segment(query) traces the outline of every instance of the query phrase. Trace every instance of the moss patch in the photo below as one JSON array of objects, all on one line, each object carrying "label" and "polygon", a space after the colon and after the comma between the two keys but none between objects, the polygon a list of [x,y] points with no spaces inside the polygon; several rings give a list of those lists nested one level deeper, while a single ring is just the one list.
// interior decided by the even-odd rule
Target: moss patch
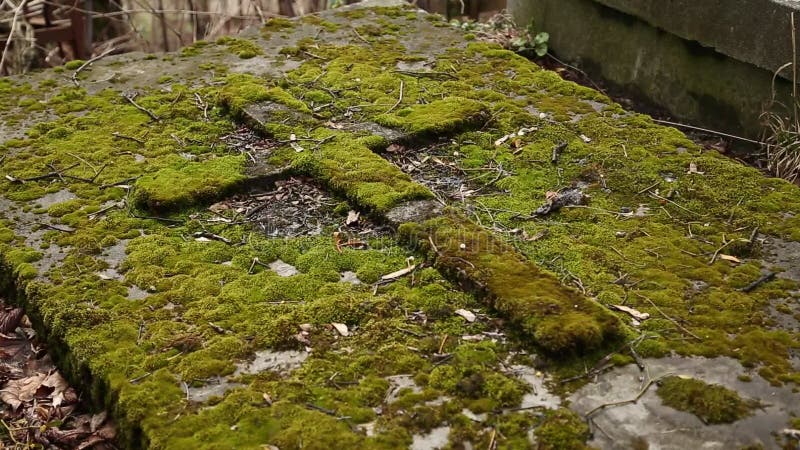
[{"label": "moss patch", "polygon": [[136,204],[142,207],[153,210],[164,210],[173,209],[219,198],[230,192],[245,179],[244,173],[244,158],[239,156],[225,156],[202,162],[188,162],[179,166],[162,169],[152,175],[146,175],[137,181],[134,199]]},{"label": "moss patch", "polygon": [[375,119],[380,124],[387,126],[400,128],[418,137],[431,137],[460,131],[469,126],[478,124],[483,121],[488,120],[487,109],[481,102],[453,96],[427,104],[410,106],[391,114],[378,115]]},{"label": "moss patch", "polygon": [[570,410],[562,408],[554,411],[547,411],[544,420],[541,424],[535,431],[535,435],[537,439],[537,448],[541,450],[561,450],[572,449],[576,450],[589,449],[585,444],[590,435],[588,426],[583,420]]},{"label": "moss patch", "polygon": [[742,399],[736,392],[719,385],[710,385],[700,380],[676,376],[670,376],[661,380],[656,392],[664,404],[676,409],[694,414],[705,423],[713,424],[724,423],[731,423],[751,415],[753,409],[758,406],[755,402]]},{"label": "moss patch", "polygon": [[475,286],[485,292],[491,305],[506,316],[545,349],[552,352],[583,352],[597,348],[622,335],[623,329],[618,319],[598,304],[582,296],[576,291],[566,287],[552,275],[525,261],[510,247],[481,228],[455,216],[447,218],[435,219],[420,225],[402,225],[401,232],[405,238],[431,251],[436,263],[442,270],[462,276],[466,282]]}]

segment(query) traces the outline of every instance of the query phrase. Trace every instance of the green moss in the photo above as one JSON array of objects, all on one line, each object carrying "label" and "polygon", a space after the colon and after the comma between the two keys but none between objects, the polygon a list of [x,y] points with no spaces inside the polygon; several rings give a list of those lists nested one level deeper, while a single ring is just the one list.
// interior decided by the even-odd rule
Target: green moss
[{"label": "green moss", "polygon": [[423,105],[416,105],[405,108],[390,114],[376,116],[375,121],[386,126],[400,128],[419,137],[447,134],[463,130],[468,127],[480,124],[488,120],[487,109],[485,105],[480,102],[463,98],[450,97]]},{"label": "green moss", "polygon": [[731,423],[751,415],[756,403],[742,399],[736,392],[719,385],[710,385],[700,380],[675,376],[671,376],[662,379],[656,392],[666,406],[694,414],[704,422],[712,424],[723,423]]},{"label": "green moss", "polygon": [[[451,447],[467,441],[488,449],[493,427],[498,447],[527,448],[527,432],[540,420],[534,413],[493,414],[481,425],[460,413],[466,407],[480,413],[518,405],[528,386],[503,370],[512,350],[549,349],[549,370],[559,377],[581,373],[631,335],[603,305],[625,304],[652,315],[638,327],[648,336],[635,348],[641,356],[695,355],[735,357],[775,384],[799,380],[788,357],[800,344],[795,333],[774,329],[764,308],[797,287],[787,280],[774,280],[749,293],[736,291],[761,275],[757,245],[738,240],[724,250],[747,261],[735,268],[725,261],[709,264],[710,255],[729,239],[746,239],[756,225],[765,236],[799,240],[800,219],[784,213],[800,210],[798,188],[699,149],[676,130],[656,126],[648,117],[628,114],[600,93],[569,83],[494,44],[451,45],[436,56],[408,53],[398,39],[404,33],[432,31],[428,22],[411,23],[412,10],[388,10],[345,10],[331,13],[365,20],[354,24],[371,45],[338,45],[311,38],[279,41],[301,65],[276,78],[231,75],[206,42],[193,45],[185,55],[210,55],[199,64],[203,77],[189,80],[178,70],[167,91],[143,90],[136,101],[162,118],[157,123],[111,90],[91,94],[57,77],[56,85],[0,79],[0,120],[15,127],[40,107],[55,118],[30,128],[26,138],[1,143],[4,174],[30,179],[73,164],[64,176],[16,184],[0,178],[0,192],[24,213],[49,213],[54,223],[76,229],[73,233],[45,232],[36,249],[63,249],[63,260],[41,275],[33,268],[39,255],[23,245],[7,223],[0,227],[0,255],[26,296],[29,313],[58,351],[63,371],[74,380],[93,380],[88,395],[111,409],[126,445],[156,448],[257,448],[263,445],[379,449],[408,448],[413,434],[444,424],[451,426]],[[452,205],[458,212],[427,223],[403,226],[408,245],[359,235],[371,248],[337,250],[326,227],[317,238],[267,239],[230,210],[215,218],[195,203],[215,200],[237,184],[249,163],[224,146],[243,108],[257,102],[281,103],[262,120],[268,149],[253,155],[314,178],[333,192],[340,216],[352,209],[381,213],[400,203],[433,194],[375,153],[387,151],[388,139],[345,128],[347,123],[379,122],[436,145],[403,148],[411,159],[443,162],[476,193]],[[581,448],[587,435],[581,422],[564,410],[547,413],[537,435],[542,448]],[[231,375],[257,351],[304,348],[313,350],[299,369]],[[540,218],[531,214],[551,190],[578,184],[591,196],[587,208],[567,208]],[[112,207],[131,199],[152,207],[174,204],[177,222],[135,218],[136,212]],[[216,382],[218,376],[239,386],[204,403],[187,402],[182,382],[191,388]],[[102,280],[98,273],[115,265],[102,254],[112,245],[127,246],[121,280]],[[420,387],[399,392],[396,403],[384,404],[391,374],[410,374]],[[403,267],[411,254],[422,268],[389,284],[368,285]],[[461,342],[458,336],[479,336],[500,326],[509,343]],[[42,209],[34,200],[66,188],[78,198]],[[281,278],[263,265],[280,258],[301,273]],[[503,319],[467,322],[453,312],[460,307]],[[350,416],[349,424],[376,422],[374,437],[356,432],[336,416]],[[192,239],[192,234],[204,228],[237,244]],[[299,23],[277,18],[264,31],[288,30]],[[356,272],[363,285],[338,282],[342,271]],[[416,60],[431,69],[405,72],[395,69]],[[553,147],[567,142],[558,164],[549,163]],[[110,185],[141,177],[133,192]],[[292,133],[302,139],[300,153],[284,144]],[[339,336],[330,322],[347,323],[351,335]],[[148,291],[144,299],[127,299],[129,287]],[[649,208],[644,216],[617,214],[641,206]],[[220,40],[238,54],[239,38]],[[334,27],[312,18],[303,28]],[[481,302],[463,290],[474,287],[483,294]],[[197,106],[195,93],[210,105],[205,113]],[[705,175],[685,173],[693,161]],[[612,364],[630,363],[628,356],[613,356]],[[177,157],[179,151],[197,158],[192,164]],[[22,221],[21,213],[9,212],[8,221]],[[494,141],[512,133],[517,134],[498,146]],[[115,132],[143,142],[114,137]]]},{"label": "green moss", "polygon": [[271,101],[283,104],[299,111],[309,113],[311,112],[306,104],[281,88],[277,87],[269,87],[267,81],[250,75],[237,74],[226,77],[226,86],[220,94],[221,101],[236,114],[240,114],[241,110],[246,106],[252,104],[265,101]]},{"label": "green moss", "polygon": [[334,189],[343,193],[349,198],[365,208],[379,212],[384,212],[402,202],[412,200],[430,198],[432,194],[426,188],[412,181],[409,176],[371,151],[370,149],[349,137],[338,136],[334,139],[320,146],[318,155],[314,156],[302,154],[294,160],[293,165],[297,170],[317,176]]},{"label": "green moss", "polygon": [[75,70],[82,66],[85,62],[84,60],[77,59],[68,62],[64,64],[64,68],[68,70]]},{"label": "green moss", "polygon": [[251,40],[243,38],[236,38],[227,36],[217,39],[216,43],[219,45],[225,45],[233,53],[237,55],[242,59],[249,59],[263,54],[263,49]]},{"label": "green moss", "polygon": [[310,14],[302,17],[300,21],[304,23],[322,27],[329,32],[333,32],[337,31],[340,27],[340,25],[321,18],[319,15]]},{"label": "green moss", "polygon": [[212,200],[220,197],[236,188],[245,178],[243,173],[244,165],[244,158],[237,156],[221,157],[198,163],[186,162],[174,167],[164,168],[152,175],[145,176],[137,181],[134,196],[135,204],[151,210],[166,210]]},{"label": "green moss", "polygon": [[563,450],[572,449],[576,450],[589,449],[585,444],[590,435],[588,425],[579,417],[573,412],[565,408],[555,410],[548,410],[545,414],[544,420],[534,433],[537,439],[537,448],[541,450]]},{"label": "green moss", "polygon": [[403,225],[400,230],[405,239],[421,244],[431,251],[438,267],[446,272],[458,274],[484,291],[490,304],[546,350],[554,352],[575,351],[582,352],[599,347],[620,336],[624,330],[618,320],[598,304],[561,284],[559,280],[524,259],[515,251],[480,228],[454,215],[449,217],[431,220],[422,225]]},{"label": "green moss", "polygon": [[278,31],[289,30],[295,27],[296,23],[291,20],[285,18],[277,17],[272,17],[267,20],[262,27],[262,33],[265,34]]}]

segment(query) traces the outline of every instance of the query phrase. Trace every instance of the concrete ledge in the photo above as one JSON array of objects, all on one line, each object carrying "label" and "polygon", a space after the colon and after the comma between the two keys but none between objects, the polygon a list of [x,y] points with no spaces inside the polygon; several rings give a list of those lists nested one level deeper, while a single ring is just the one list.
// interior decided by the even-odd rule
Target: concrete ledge
[{"label": "concrete ledge", "polygon": [[[792,61],[791,38],[791,13],[800,11],[800,2],[785,0],[722,0],[701,2],[690,0],[657,1],[613,0],[595,0],[600,3],[643,20],[654,26],[687,40],[696,41],[706,47],[711,47],[720,53],[774,72],[787,63]],[[800,23],[800,13],[796,20]],[[787,79],[791,72],[786,72]]]},{"label": "concrete ledge", "polygon": [[[550,49],[561,58],[577,64],[591,75],[602,78],[636,96],[641,97],[666,109],[678,119],[756,139],[761,133],[759,116],[773,95],[773,69],[784,64],[791,55],[788,21],[789,6],[771,1],[751,1],[753,14],[734,19],[722,14],[724,2],[704,2],[702,15],[698,6],[679,7],[690,2],[632,2],[621,0],[510,0],[509,7],[519,24],[535,20],[537,27],[551,33]],[[776,99],[784,104],[791,104],[791,82],[779,78],[775,84]],[[772,10],[763,5],[756,7],[756,3],[773,4]],[[720,27],[727,23],[728,31],[723,33]],[[774,18],[774,23],[768,27],[770,17]],[[755,14],[763,10],[770,14]],[[604,4],[614,4],[618,9]]]}]

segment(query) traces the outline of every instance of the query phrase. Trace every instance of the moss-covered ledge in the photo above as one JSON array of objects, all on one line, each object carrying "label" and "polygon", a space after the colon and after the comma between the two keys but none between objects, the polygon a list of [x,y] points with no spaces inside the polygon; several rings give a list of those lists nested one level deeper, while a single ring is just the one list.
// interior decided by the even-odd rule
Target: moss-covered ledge
[{"label": "moss-covered ledge", "polygon": [[400,232],[407,244],[419,246],[429,252],[439,269],[454,276],[465,284],[482,292],[491,305],[522,330],[526,337],[533,339],[541,347],[551,353],[586,353],[619,341],[625,334],[625,328],[617,317],[596,302],[582,295],[575,289],[564,286],[556,277],[527,260],[512,247],[493,236],[484,229],[451,212],[443,217],[429,220],[421,224],[405,224],[400,227]]},{"label": "moss-covered ledge", "polygon": [[[197,45],[175,55],[129,55],[105,58],[80,72],[76,88],[67,69],[0,81],[0,128],[13,126],[15,135],[0,134],[0,208],[6,217],[0,228],[0,252],[38,329],[55,342],[63,370],[100,405],[107,405],[120,425],[122,447],[163,449],[298,447],[398,450],[447,429],[440,446],[527,448],[532,433],[545,448],[578,448],[587,438],[586,426],[552,396],[542,417],[526,409],[538,370],[560,380],[579,378],[599,361],[622,365],[635,360],[625,351],[601,360],[641,331],[636,350],[643,358],[672,354],[734,357],[774,384],[800,380],[791,359],[800,335],[774,318],[791,319],[796,283],[781,273],[747,292],[746,288],[773,267],[762,240],[782,239],[789,245],[800,238],[799,188],[698,147],[678,132],[626,111],[598,92],[572,84],[516,55],[489,44],[470,42],[440,19],[408,8],[347,9],[296,20],[273,19],[259,32]],[[306,209],[317,212],[320,234],[295,236],[288,228],[268,228],[272,219],[304,220]],[[580,190],[586,201],[542,216],[531,213],[563,189]],[[651,316],[636,323],[610,305],[625,305]],[[136,90],[138,108],[121,94]],[[255,208],[273,215],[244,217]],[[276,358],[286,366],[261,365]],[[391,234],[399,226],[406,242]],[[563,149],[553,164],[553,148]]]}]

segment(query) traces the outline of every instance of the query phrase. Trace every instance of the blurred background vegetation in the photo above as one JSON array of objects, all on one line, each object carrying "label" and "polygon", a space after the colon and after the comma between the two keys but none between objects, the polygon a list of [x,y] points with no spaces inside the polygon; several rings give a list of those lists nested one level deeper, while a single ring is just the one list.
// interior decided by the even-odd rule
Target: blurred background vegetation
[{"label": "blurred background vegetation", "polygon": [[[74,59],[87,59],[106,52],[119,53],[134,51],[157,52],[175,50],[198,40],[214,39],[222,35],[234,34],[247,26],[260,24],[269,17],[303,15],[356,2],[359,0],[0,0],[0,48],[2,55],[0,62],[0,75],[23,73],[36,68],[57,66]],[[505,7],[505,0],[415,0],[410,2],[426,10],[446,15],[448,19],[479,18],[488,16]]]}]

